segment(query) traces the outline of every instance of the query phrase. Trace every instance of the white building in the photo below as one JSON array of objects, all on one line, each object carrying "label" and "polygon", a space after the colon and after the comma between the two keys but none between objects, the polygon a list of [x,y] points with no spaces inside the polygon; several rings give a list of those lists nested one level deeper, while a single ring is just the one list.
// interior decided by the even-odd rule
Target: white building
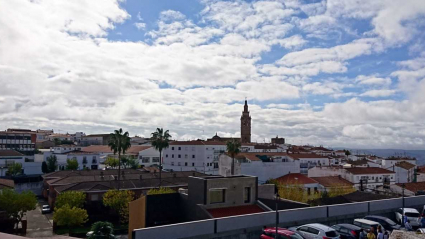
[{"label": "white building", "polygon": [[[92,145],[90,146],[81,148],[81,151],[86,152],[99,154],[101,163],[109,156],[113,156],[113,155],[113,152],[109,146],[105,145]],[[148,146],[132,145],[125,153],[126,156],[131,156],[135,158],[138,158],[139,160],[140,165],[149,166],[149,165],[142,163],[141,162],[141,156],[143,156],[144,155],[140,153],[142,152],[146,152],[144,151],[151,148],[151,146]],[[149,154],[153,154],[154,153],[149,153],[149,151],[147,151],[147,157],[153,157]],[[159,157],[159,151],[156,156]],[[117,155],[116,155],[113,157],[117,157]]]},{"label": "white building", "polygon": [[301,154],[288,154],[288,157],[290,157],[295,160],[299,160],[300,168],[300,173],[305,174],[307,175],[309,169],[317,166],[327,166],[331,165],[331,161],[328,157],[315,154],[299,153]]},{"label": "white building", "polygon": [[33,162],[26,162],[28,157],[14,150],[0,150],[0,176],[6,176],[6,172],[8,171],[9,166],[13,164],[14,163],[20,163],[22,166],[22,174],[31,175],[37,175],[42,174],[41,167],[41,163]]},{"label": "white building", "polygon": [[225,142],[213,141],[173,141],[168,148],[163,151],[163,161],[164,169],[172,170],[177,171],[191,171],[191,170],[203,172],[211,174],[218,174],[218,158],[220,154],[225,152],[227,147]]},{"label": "white building", "polygon": [[389,157],[382,160],[382,167],[387,169],[391,167],[392,167],[399,162],[405,161],[412,164],[417,165],[417,163],[416,158],[402,157]]},{"label": "white building", "polygon": [[395,183],[395,172],[386,169],[375,167],[355,167],[353,168],[347,168],[345,169],[347,173],[344,175],[346,179],[352,183],[357,189],[361,189],[363,186],[363,189],[376,189],[376,187],[386,185],[390,185]]},{"label": "white building", "polygon": [[[259,183],[265,183],[267,180],[272,179],[291,173],[300,173],[300,165],[299,160],[294,159],[285,153],[260,153],[252,152],[250,153],[242,153],[238,154],[235,160],[235,175],[248,175],[257,176]],[[223,176],[230,176],[231,172],[232,158],[226,154],[222,153],[219,157],[219,174]]]},{"label": "white building", "polygon": [[396,174],[395,184],[396,183],[409,183],[414,181],[415,175],[415,169],[417,166],[408,162],[404,161],[396,163],[393,167],[388,168],[390,169],[388,170],[393,170]]},{"label": "white building", "polygon": [[58,170],[62,170],[66,169],[67,161],[69,159],[76,159],[78,163],[79,167],[78,169],[81,170],[86,168],[96,170],[94,169],[99,169],[99,166],[100,154],[96,153],[86,152],[78,150],[59,153],[55,153],[55,151],[53,150],[49,152],[45,152],[42,154],[35,155],[35,162],[39,162],[40,160],[45,161],[47,161],[47,158],[51,156],[56,156],[57,160],[58,168]]},{"label": "white building", "polygon": [[71,135],[67,134],[51,134],[47,136],[46,135],[46,139],[51,140],[49,141],[54,141],[55,139],[62,140],[60,141],[66,140],[71,141],[72,139]]},{"label": "white building", "polygon": [[337,176],[341,175],[342,176],[345,178],[346,171],[345,170],[342,166],[315,166],[317,167],[310,168],[308,171],[308,177],[320,177]]},{"label": "white building", "polygon": [[39,141],[47,140],[48,138],[46,137],[54,133],[54,131],[52,130],[43,130],[39,129],[37,130],[36,131],[36,139],[37,143]]}]

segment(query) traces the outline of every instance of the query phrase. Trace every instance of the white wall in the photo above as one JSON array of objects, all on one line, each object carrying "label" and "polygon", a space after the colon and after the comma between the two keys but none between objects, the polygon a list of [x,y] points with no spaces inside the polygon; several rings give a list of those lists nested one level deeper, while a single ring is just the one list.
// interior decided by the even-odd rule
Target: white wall
[{"label": "white wall", "polygon": [[382,164],[383,168],[387,168],[391,167],[397,163],[400,162],[405,161],[415,165],[417,165],[417,164],[416,160],[398,160],[384,159],[383,161],[382,159]]},{"label": "white wall", "polygon": [[315,167],[308,170],[308,177],[319,177],[332,176],[336,176],[340,175],[344,177],[345,177],[346,172],[344,169],[337,167]]}]

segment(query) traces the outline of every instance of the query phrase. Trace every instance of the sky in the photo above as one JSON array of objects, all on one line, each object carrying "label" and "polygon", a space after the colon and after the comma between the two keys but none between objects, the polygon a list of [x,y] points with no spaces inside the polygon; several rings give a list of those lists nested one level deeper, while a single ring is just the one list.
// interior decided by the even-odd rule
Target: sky
[{"label": "sky", "polygon": [[370,148],[425,149],[425,0],[338,0],[318,1],[304,0],[248,1],[193,0],[30,0],[0,0],[0,129],[14,128],[53,129],[57,132],[109,133],[121,127],[132,135],[149,136],[158,126],[169,130],[175,140],[207,139],[215,135],[230,137],[240,137],[240,118],[245,97],[248,101],[252,120],[252,142],[270,142],[270,137],[285,137],[290,144],[307,144],[331,147]]}]

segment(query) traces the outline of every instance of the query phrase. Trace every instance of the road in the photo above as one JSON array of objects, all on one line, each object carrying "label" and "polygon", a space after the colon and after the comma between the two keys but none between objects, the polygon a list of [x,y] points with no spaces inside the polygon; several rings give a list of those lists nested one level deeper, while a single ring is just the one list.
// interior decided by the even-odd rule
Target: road
[{"label": "road", "polygon": [[45,204],[43,200],[39,200],[39,202],[37,205],[36,209],[31,211],[27,212],[26,217],[27,215],[27,232],[26,237],[34,238],[45,237],[49,237],[53,236],[52,220],[51,219],[52,214],[42,214],[41,211],[41,205]]}]

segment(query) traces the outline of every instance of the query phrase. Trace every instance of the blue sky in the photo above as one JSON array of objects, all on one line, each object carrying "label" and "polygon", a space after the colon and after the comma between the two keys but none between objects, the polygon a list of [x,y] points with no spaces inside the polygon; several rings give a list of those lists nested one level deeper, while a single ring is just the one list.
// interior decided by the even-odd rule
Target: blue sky
[{"label": "blue sky", "polygon": [[53,0],[37,1],[18,0],[14,1],[0,0],[0,83],[6,87],[0,88],[0,127],[4,129],[14,127],[59,129],[63,132],[105,133],[121,127],[134,135],[148,136],[157,126],[169,129],[175,138],[184,140],[210,137],[217,132],[223,136],[239,137],[239,119],[244,98],[248,99],[253,120],[252,141],[264,142],[276,135],[286,137],[288,142],[341,147],[423,149],[425,141],[425,79],[425,32],[425,2],[420,0],[382,0],[370,1],[340,0],[314,1],[292,0],[236,1],[204,0],[141,1],[93,0],[85,3]]}]

